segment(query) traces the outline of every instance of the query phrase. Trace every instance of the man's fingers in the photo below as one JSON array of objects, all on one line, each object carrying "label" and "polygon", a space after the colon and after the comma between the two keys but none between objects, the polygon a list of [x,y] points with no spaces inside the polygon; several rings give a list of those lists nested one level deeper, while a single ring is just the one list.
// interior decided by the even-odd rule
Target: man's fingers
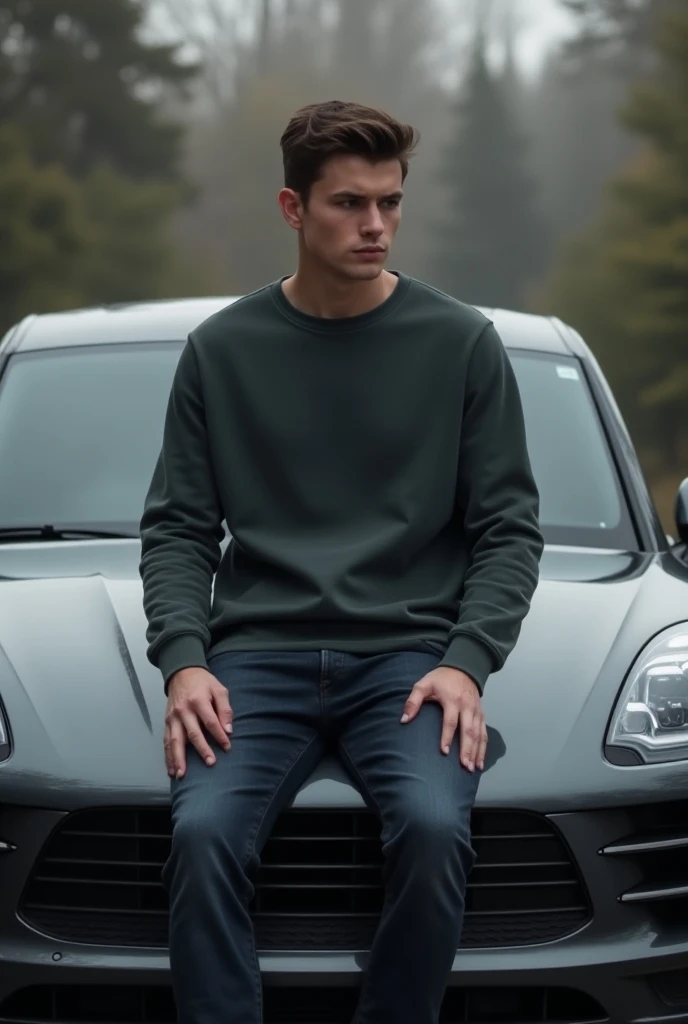
[{"label": "man's fingers", "polygon": [[208,703],[197,710],[198,717],[207,731],[225,751],[230,749],[230,742],[222,722],[212,704]]},{"label": "man's fingers", "polygon": [[228,691],[226,687],[220,686],[213,694],[213,702],[219,719],[223,729],[226,733],[231,735],[233,730],[233,711],[230,704]]},{"label": "man's fingers", "polygon": [[475,763],[478,746],[479,733],[477,727],[477,716],[471,708],[465,708],[461,711],[460,720],[460,756],[461,762],[466,769],[472,772],[475,768]]},{"label": "man's fingers", "polygon": [[401,723],[404,724],[410,721],[416,716],[428,693],[428,689],[421,679],[413,688],[409,697],[404,706]]},{"label": "man's fingers", "polygon": [[179,714],[189,742],[193,745],[204,762],[209,766],[215,763],[215,756],[206,739],[202,729],[201,724],[196,714],[189,710]]},{"label": "man's fingers", "polygon": [[459,721],[459,717],[458,706],[453,703],[444,708],[442,733],[441,738],[441,749],[444,754],[449,754],[451,746]]},{"label": "man's fingers", "polygon": [[170,733],[170,727],[166,724],[165,726],[163,744],[165,763],[167,772],[169,776],[173,776],[175,773],[175,769],[172,757]]},{"label": "man's fingers", "polygon": [[168,728],[168,749],[169,753],[166,755],[169,759],[174,777],[180,778],[184,775],[186,767],[185,748],[186,750],[186,736],[181,722],[175,718],[173,718]]},{"label": "man's fingers", "polygon": [[483,721],[476,759],[476,764],[480,771],[484,770],[484,765],[488,741],[488,736],[484,721]]}]

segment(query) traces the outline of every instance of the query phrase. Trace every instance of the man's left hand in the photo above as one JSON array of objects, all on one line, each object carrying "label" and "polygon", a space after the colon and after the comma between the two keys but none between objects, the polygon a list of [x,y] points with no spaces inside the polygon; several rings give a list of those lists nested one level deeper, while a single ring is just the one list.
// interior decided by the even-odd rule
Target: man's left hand
[{"label": "man's left hand", "polygon": [[433,670],[416,683],[405,705],[401,723],[412,722],[425,701],[439,702],[443,709],[443,724],[440,745],[443,753],[448,755],[457,727],[460,735],[459,752],[462,765],[469,771],[473,772],[476,766],[483,771],[488,737],[478,687],[471,677],[459,670],[444,665]]}]

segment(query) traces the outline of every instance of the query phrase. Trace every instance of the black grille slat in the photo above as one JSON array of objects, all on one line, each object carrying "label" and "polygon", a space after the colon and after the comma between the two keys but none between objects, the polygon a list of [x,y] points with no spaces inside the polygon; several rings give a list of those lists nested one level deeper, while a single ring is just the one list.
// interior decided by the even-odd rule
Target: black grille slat
[{"label": "black grille slat", "polygon": [[[160,877],[172,841],[169,809],[106,808],[69,814],[48,841],[28,883],[19,910],[25,920],[47,934],[70,941],[136,946],[164,947],[167,943],[167,895]],[[383,903],[382,846],[377,821],[368,810],[290,810],[281,815],[264,848],[251,909],[260,950],[368,949]],[[587,896],[563,841],[545,817],[523,812],[474,811],[472,824],[476,863],[468,882],[463,947],[518,945],[549,941],[575,931],[590,918]]]},{"label": "black grille slat", "polygon": [[78,885],[78,886],[87,885],[145,887],[163,888],[161,881],[150,881],[131,879],[132,880],[120,879],[104,879],[81,877],[77,876],[70,878],[62,878],[58,876],[47,877],[38,875],[34,880],[35,884],[46,883],[53,884]]},{"label": "black grille slat", "polygon": [[658,802],[647,805],[637,805],[624,809],[618,835],[610,839],[599,851],[600,855],[609,859],[609,863],[623,865],[623,885],[616,894],[618,900],[627,908],[640,905],[666,928],[685,921],[686,899],[688,895],[688,858],[685,853],[688,842],[688,831],[685,824],[688,819],[688,801]]},{"label": "black grille slat", "polygon": [[[472,889],[493,889],[522,888],[522,883],[514,882],[496,882],[492,883],[487,882],[483,883],[468,883],[468,887]],[[532,881],[527,883],[530,888],[542,888],[565,885],[574,886],[578,886],[579,882],[575,879],[570,879],[566,880],[544,881]]]},{"label": "black grille slat", "polygon": [[[175,1024],[176,1012],[172,990],[167,986],[62,985],[58,986],[36,986],[18,990],[0,1005],[0,1024]],[[440,1024],[486,1024],[497,1021],[506,1024],[597,1024],[608,1020],[605,1010],[586,993],[566,988],[520,987],[502,987],[493,985],[488,988],[449,988],[444,998],[440,1016]],[[356,987],[264,987],[264,1024],[350,1024],[359,994]]]},{"label": "black grille slat", "polygon": [[[113,860],[99,859],[98,864],[106,866],[134,867],[136,868],[143,867],[162,868],[165,860],[147,861],[139,861]],[[42,864],[82,864],[86,865],[94,863],[92,859],[84,858],[45,857]]]},{"label": "black grille slat", "polygon": [[[64,905],[54,904],[49,906],[38,903],[28,903],[25,908],[48,917],[53,911],[64,915],[77,914],[83,914],[124,915],[132,912],[127,908],[121,907],[100,907],[96,906],[75,908],[71,905]],[[152,908],[136,908],[136,913],[154,915],[167,919],[167,910],[163,908],[158,909]]]},{"label": "black grille slat", "polygon": [[168,840],[168,835],[164,833],[142,833],[132,832],[130,835],[125,832],[105,832],[96,830],[90,831],[65,828],[62,835],[66,837],[109,839],[125,837],[138,840],[142,839],[163,840]]}]

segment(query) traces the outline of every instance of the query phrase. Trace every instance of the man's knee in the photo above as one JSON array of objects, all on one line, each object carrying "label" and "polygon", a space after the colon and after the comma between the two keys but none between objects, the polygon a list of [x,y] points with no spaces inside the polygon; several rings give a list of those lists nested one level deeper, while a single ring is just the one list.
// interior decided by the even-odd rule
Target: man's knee
[{"label": "man's knee", "polygon": [[401,802],[397,811],[398,820],[396,841],[409,856],[410,860],[420,868],[435,869],[459,861],[466,872],[472,867],[475,856],[471,843],[470,809],[461,806],[460,802],[439,802],[428,795],[424,797],[416,795]]},{"label": "man's knee", "polygon": [[198,877],[218,866],[224,865],[225,870],[232,865],[243,866],[249,844],[248,824],[240,813],[228,806],[221,806],[215,801],[190,802],[174,810],[171,851],[170,860],[183,865]]}]

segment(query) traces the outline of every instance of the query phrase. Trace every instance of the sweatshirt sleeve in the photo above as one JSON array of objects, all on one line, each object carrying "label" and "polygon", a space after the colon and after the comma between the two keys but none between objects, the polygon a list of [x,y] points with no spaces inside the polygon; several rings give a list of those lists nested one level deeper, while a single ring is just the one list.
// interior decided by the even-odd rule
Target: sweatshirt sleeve
[{"label": "sweatshirt sleeve", "polygon": [[141,555],[139,570],[143,584],[143,603],[147,622],[148,658],[162,673],[166,690],[170,677],[180,669],[194,666],[207,667],[206,654],[210,641],[209,622],[213,578],[220,561],[223,516],[215,482],[207,435],[202,389],[195,350],[189,338],[178,361],[167,406],[161,449],[146,498],[140,523]]},{"label": "sweatshirt sleeve", "polygon": [[457,512],[463,523],[470,553],[456,625],[449,631],[449,645],[440,664],[460,669],[472,677],[482,692],[489,675],[502,667],[516,643],[538,581],[540,560],[544,545],[538,522],[539,496],[530,465],[521,400],[513,368],[495,327],[489,322],[475,343],[469,363],[459,455],[457,491]]}]

